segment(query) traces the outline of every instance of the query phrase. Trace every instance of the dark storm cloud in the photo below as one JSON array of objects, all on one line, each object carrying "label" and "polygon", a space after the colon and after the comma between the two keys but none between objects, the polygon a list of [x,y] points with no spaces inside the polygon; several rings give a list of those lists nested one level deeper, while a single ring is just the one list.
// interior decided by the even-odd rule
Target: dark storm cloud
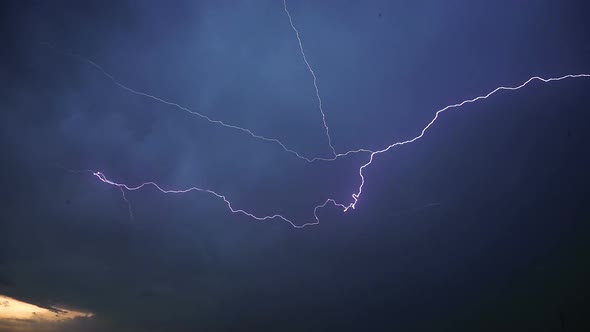
[{"label": "dark storm cloud", "polygon": [[[571,81],[547,85],[539,84],[446,114],[423,141],[382,156],[367,172],[366,190],[357,210],[344,215],[332,209],[321,210],[322,225],[297,232],[281,221],[257,222],[228,213],[223,203],[200,193],[168,197],[149,189],[128,194],[135,218],[131,221],[120,192],[87,174],[65,171],[94,169],[131,184],[155,179],[167,187],[203,186],[224,192],[236,203],[262,214],[279,212],[308,221],[312,205],[332,195],[347,200],[357,184],[356,168],[365,157],[357,156],[331,164],[308,165],[275,146],[123,90],[89,64],[44,46],[43,42],[91,58],[123,84],[272,138],[276,137],[309,157],[329,153],[317,108],[313,86],[280,0],[223,2],[50,2],[4,3],[2,68],[1,137],[3,143],[0,239],[0,293],[45,306],[58,304],[95,313],[93,320],[76,320],[57,328],[62,331],[321,330],[433,330],[476,329],[553,328],[564,310],[567,323],[581,322],[587,288],[582,281],[589,274],[578,264],[587,250],[587,197],[582,194],[589,183],[585,152],[588,141],[588,81]],[[590,53],[580,3],[524,2],[411,2],[289,2],[318,81],[337,150],[378,146],[415,135],[439,107],[489,91],[499,84],[518,84],[533,75],[551,76],[590,71]]]}]

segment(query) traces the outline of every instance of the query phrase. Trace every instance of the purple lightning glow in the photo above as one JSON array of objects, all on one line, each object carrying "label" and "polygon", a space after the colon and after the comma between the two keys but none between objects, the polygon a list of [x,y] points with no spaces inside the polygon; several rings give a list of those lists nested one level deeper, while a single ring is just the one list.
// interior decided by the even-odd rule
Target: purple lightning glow
[{"label": "purple lightning glow", "polygon": [[108,179],[102,172],[93,172],[94,176],[104,183],[117,187],[122,190],[135,191],[147,186],[152,186],[161,192],[167,194],[180,194],[194,191],[203,192],[216,196],[224,201],[232,213],[237,213],[245,215],[255,220],[262,221],[273,219],[280,219],[288,223],[295,228],[303,228],[307,226],[316,225],[320,222],[317,213],[318,209],[324,208],[329,204],[342,208],[344,213],[351,209],[355,209],[357,203],[361,196],[365,182],[364,169],[371,165],[376,155],[387,152],[394,147],[416,142],[424,136],[427,131],[436,121],[441,113],[454,108],[458,108],[468,104],[488,98],[500,91],[505,90],[518,90],[524,87],[533,81],[537,80],[546,83],[574,78],[590,78],[590,74],[570,74],[564,76],[545,79],[537,76],[532,77],[520,85],[512,87],[502,86],[498,87],[486,94],[454,104],[446,106],[438,110],[431,121],[421,130],[420,134],[411,139],[393,143],[380,150],[373,151],[366,149],[355,150],[336,155],[334,159],[352,153],[363,151],[371,151],[369,161],[361,166],[358,171],[361,179],[357,192],[352,194],[352,202],[347,204],[338,203],[335,199],[327,199],[325,202],[314,207],[313,212],[315,221],[298,224],[286,217],[279,214],[260,216],[255,215],[242,209],[234,209],[227,197],[212,190],[195,187],[191,187],[186,189],[164,189],[155,182],[146,182],[136,186],[132,186],[122,183],[118,183]]}]

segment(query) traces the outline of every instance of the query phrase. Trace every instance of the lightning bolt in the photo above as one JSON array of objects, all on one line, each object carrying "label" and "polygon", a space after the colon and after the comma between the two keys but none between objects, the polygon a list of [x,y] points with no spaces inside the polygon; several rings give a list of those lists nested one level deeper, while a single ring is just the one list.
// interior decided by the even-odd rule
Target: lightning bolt
[{"label": "lightning bolt", "polygon": [[[125,194],[126,191],[136,191],[146,187],[152,187],[164,194],[184,194],[192,192],[199,192],[208,194],[222,200],[231,213],[244,215],[256,221],[263,221],[279,219],[286,222],[296,229],[319,224],[318,210],[330,205],[340,208],[344,212],[355,209],[365,186],[365,180],[364,170],[372,164],[376,156],[385,153],[398,146],[409,144],[420,140],[439,118],[443,112],[482,100],[484,100],[501,91],[508,90],[512,91],[521,89],[534,81],[546,83],[576,78],[590,78],[590,74],[571,74],[558,77],[546,78],[534,76],[517,86],[499,86],[486,94],[454,104],[448,105],[436,111],[431,121],[420,131],[419,135],[407,140],[393,143],[379,150],[373,150],[366,148],[352,150],[342,153],[337,153],[332,142],[324,111],[315,73],[307,59],[299,32],[295,26],[287,6],[287,1],[283,0],[284,10],[288,17],[290,25],[295,33],[303,59],[312,77],[320,112],[328,143],[332,151],[332,156],[328,158],[322,157],[306,157],[296,151],[289,148],[278,139],[266,137],[255,133],[252,130],[223,122],[175,103],[153,95],[135,90],[117,81],[114,76],[106,71],[99,65],[91,60],[70,52],[61,52],[82,60],[93,66],[120,88],[137,95],[149,98],[153,100],[176,108],[190,114],[195,115],[213,124],[244,132],[257,139],[277,144],[285,151],[307,162],[324,161],[332,161],[351,154],[360,153],[370,153],[368,161],[359,167],[358,172],[360,183],[357,191],[351,194],[352,200],[348,203],[339,203],[335,199],[329,198],[321,204],[315,206],[313,210],[313,221],[298,223],[280,214],[258,215],[243,209],[234,208],[230,200],[224,195],[210,189],[195,187],[191,187],[184,189],[167,189],[152,181],[142,183],[134,186],[113,181],[100,171],[84,171],[90,172],[103,183],[117,187],[121,192],[125,201],[128,205],[130,218],[133,218],[133,212],[130,203]],[[78,173],[83,171],[71,171]]]},{"label": "lightning bolt", "polygon": [[245,215],[257,221],[264,221],[274,219],[279,219],[285,221],[295,228],[303,228],[307,226],[316,225],[320,222],[317,212],[330,204],[341,209],[345,212],[355,208],[362,194],[365,183],[365,178],[363,171],[373,163],[375,156],[387,152],[395,147],[408,144],[413,143],[423,138],[425,134],[435,123],[443,112],[482,100],[487,99],[498,92],[506,90],[512,91],[521,89],[534,81],[538,81],[546,83],[568,79],[579,78],[590,78],[590,74],[569,74],[564,76],[549,78],[544,78],[537,76],[533,76],[520,85],[511,87],[507,86],[500,86],[491,91],[486,94],[454,104],[448,105],[436,111],[432,119],[420,132],[420,134],[410,139],[393,143],[382,149],[373,151],[366,149],[353,150],[346,153],[335,155],[340,156],[359,151],[370,151],[370,156],[368,162],[359,167],[358,173],[361,180],[357,191],[351,195],[352,200],[349,204],[338,203],[335,199],[329,198],[321,204],[315,206],[313,210],[314,221],[299,224],[280,214],[259,216],[241,209],[235,209],[227,197],[212,190],[195,187],[191,187],[186,189],[164,189],[158,184],[154,182],[146,182],[136,186],[132,186],[122,183],[118,183],[108,179],[102,172],[93,172],[94,176],[104,183],[117,187],[122,190],[135,191],[147,186],[153,186],[159,191],[165,194],[180,194],[195,191],[207,193],[223,200],[232,213],[241,214]]}]

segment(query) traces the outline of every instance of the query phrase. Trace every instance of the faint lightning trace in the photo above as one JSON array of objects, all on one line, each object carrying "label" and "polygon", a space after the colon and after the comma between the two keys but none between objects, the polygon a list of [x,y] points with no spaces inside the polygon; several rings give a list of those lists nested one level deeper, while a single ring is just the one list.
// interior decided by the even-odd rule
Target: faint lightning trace
[{"label": "faint lightning trace", "polygon": [[[127,198],[124,190],[123,187],[119,187],[120,190],[124,201],[125,201],[128,207],[128,211],[131,222],[132,221],[134,220],[134,216],[133,211],[131,204]],[[95,173],[94,171],[93,174]]]},{"label": "faint lightning trace", "polygon": [[209,116],[199,112],[194,111],[177,103],[166,100],[157,96],[136,90],[121,83],[113,75],[108,72],[101,66],[92,60],[78,54],[67,51],[61,50],[54,46],[48,43],[41,43],[45,46],[65,55],[79,59],[79,60],[87,63],[98,70],[118,87],[133,94],[151,99],[163,104],[174,107],[189,114],[197,116],[213,124],[219,125],[223,127],[237,130],[249,134],[251,137],[279,145],[283,150],[294,155],[298,158],[309,162],[313,162],[319,160],[331,161],[338,157],[326,158],[316,157],[312,158],[306,157],[294,150],[289,148],[281,141],[279,139],[267,137],[257,134],[250,129],[226,123],[220,120],[214,119]]},{"label": "faint lightning trace", "polygon": [[334,157],[338,156],[332,142],[328,125],[327,124],[324,112],[317,82],[317,78],[315,73],[308,61],[305,53],[299,31],[295,26],[293,22],[292,18],[287,5],[287,0],[284,0],[284,10],[288,17],[291,27],[294,31],[298,42],[300,51],[302,55],[304,61],[307,67],[313,78],[313,84],[315,89],[316,95],[318,101],[318,105],[322,118],[323,124],[328,141],[330,147]]},{"label": "faint lightning trace", "polygon": [[[339,203],[334,199],[330,198],[323,203],[316,206],[313,209],[314,221],[299,224],[280,214],[257,216],[251,213],[241,209],[234,209],[227,197],[212,190],[195,187],[184,189],[164,189],[155,182],[146,182],[136,186],[132,186],[122,183],[118,183],[108,179],[102,172],[93,172],[94,176],[104,183],[123,189],[130,191],[135,191],[147,186],[153,186],[159,191],[166,194],[175,194],[186,193],[194,191],[205,192],[223,200],[231,212],[245,215],[255,220],[262,221],[273,219],[280,219],[288,223],[295,228],[303,228],[307,226],[316,225],[320,222],[319,218],[317,214],[318,210],[325,207],[329,204],[341,208],[344,213],[351,209],[355,209],[359,199],[360,199],[365,182],[365,177],[363,172],[373,161],[375,156],[387,152],[397,146],[413,143],[421,139],[436,121],[443,112],[488,98],[500,91],[507,90],[518,90],[524,87],[533,81],[537,80],[546,83],[568,79],[577,78],[590,78],[590,74],[571,74],[552,78],[544,78],[536,76],[530,78],[520,85],[512,87],[506,86],[502,86],[498,87],[486,94],[454,104],[449,105],[442,108],[435,112],[433,119],[421,130],[420,134],[410,139],[393,143],[380,150],[373,151],[366,149],[362,150],[371,152],[369,160],[359,168],[358,173],[361,180],[357,192],[352,194],[352,202],[347,204]],[[339,155],[344,155],[355,151],[350,151]]]}]

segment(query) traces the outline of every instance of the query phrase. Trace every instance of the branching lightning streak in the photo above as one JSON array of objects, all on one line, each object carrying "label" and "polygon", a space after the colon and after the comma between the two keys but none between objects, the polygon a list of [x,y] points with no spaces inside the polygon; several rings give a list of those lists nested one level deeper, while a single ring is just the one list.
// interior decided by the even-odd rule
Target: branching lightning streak
[{"label": "branching lightning streak", "polygon": [[519,86],[511,87],[500,86],[488,93],[474,98],[465,100],[459,103],[446,106],[436,112],[432,120],[424,127],[419,135],[411,139],[394,143],[381,150],[372,152],[368,162],[359,168],[359,175],[361,179],[361,182],[359,187],[357,193],[352,194],[353,201],[344,211],[348,210],[350,208],[354,209],[362,193],[362,191],[365,181],[363,170],[371,164],[374,158],[374,156],[388,151],[394,147],[412,143],[422,138],[426,132],[437,120],[440,114],[450,109],[457,108],[467,104],[473,103],[477,101],[486,99],[499,91],[506,90],[518,90],[524,87],[534,80],[538,80],[545,83],[555,81],[559,81],[570,78],[579,78],[583,77],[590,78],[590,74],[570,74],[559,77],[551,78],[546,79],[538,76],[533,76]]},{"label": "branching lightning streak", "polygon": [[486,99],[500,91],[507,90],[518,90],[524,87],[533,81],[537,80],[546,83],[573,78],[590,78],[590,74],[570,74],[559,77],[549,78],[546,79],[538,76],[532,77],[520,85],[513,87],[502,86],[498,87],[486,94],[470,99],[465,100],[459,103],[446,106],[438,110],[431,121],[422,129],[419,135],[407,140],[393,143],[380,150],[373,151],[366,149],[360,149],[335,156],[341,156],[360,151],[371,151],[369,161],[361,166],[358,171],[361,181],[359,186],[357,192],[352,194],[352,202],[348,204],[337,203],[336,200],[330,198],[320,205],[315,206],[313,214],[315,221],[298,224],[280,214],[261,216],[257,216],[244,210],[233,208],[231,203],[225,196],[208,189],[193,187],[187,189],[175,190],[164,189],[155,182],[146,182],[136,186],[130,186],[122,183],[118,183],[110,180],[101,172],[93,172],[94,176],[104,183],[117,187],[122,190],[135,191],[147,186],[152,186],[161,192],[167,194],[174,194],[187,193],[193,191],[205,192],[215,196],[223,200],[226,204],[231,212],[242,214],[259,221],[263,221],[273,219],[280,219],[288,223],[295,228],[303,228],[307,226],[316,225],[320,222],[317,213],[318,210],[325,207],[329,204],[339,207],[346,213],[350,208],[355,209],[357,203],[361,196],[365,182],[364,169],[371,165],[375,156],[389,151],[394,147],[416,142],[423,137],[428,130],[436,121],[441,113],[451,109],[458,108],[471,103]]},{"label": "branching lightning streak", "polygon": [[147,186],[153,186],[159,191],[166,194],[182,194],[196,191],[210,194],[224,201],[230,211],[237,214],[242,214],[256,220],[261,221],[278,218],[288,223],[295,228],[301,228],[319,223],[319,218],[317,215],[317,209],[324,207],[331,202],[338,206],[344,207],[343,205],[337,204],[334,200],[329,199],[323,204],[316,206],[314,210],[314,216],[316,221],[298,225],[289,219],[279,214],[260,216],[255,215],[242,209],[235,209],[227,197],[212,190],[196,187],[192,187],[185,189],[174,190],[168,189],[164,189],[158,184],[154,182],[145,182],[136,186],[130,186],[126,184],[115,182],[106,178],[106,176],[101,172],[93,172],[91,173],[104,183],[118,187],[123,193],[124,190],[135,191]]},{"label": "branching lightning streak", "polygon": [[301,53],[304,61],[307,67],[313,78],[313,82],[318,102],[318,106],[322,117],[323,124],[328,141],[328,143],[332,151],[334,157],[339,157],[332,143],[331,137],[329,131],[322,105],[322,99],[321,99],[317,82],[317,78],[314,71],[308,61],[306,56],[300,36],[299,32],[295,26],[287,6],[287,0],[284,0],[284,10],[288,16],[289,22],[296,35]]},{"label": "branching lightning streak", "polygon": [[[95,62],[87,58],[75,53],[59,50],[54,46],[50,44],[44,43],[44,45],[61,53],[78,59],[94,67],[110,80],[118,87],[131,93],[140,96],[148,98],[166,105],[174,107],[189,114],[197,116],[211,123],[246,133],[254,138],[277,144],[285,151],[294,155],[300,159],[310,162],[321,160],[328,161],[334,160],[342,155],[335,155],[331,158],[316,157],[312,158],[306,157],[294,150],[289,148],[281,141],[279,139],[267,137],[257,134],[250,129],[226,123],[220,120],[214,119],[207,115],[192,110],[177,103],[166,100],[157,96],[136,90],[125,85],[118,81],[113,75],[108,72],[101,66]],[[327,127],[324,119],[324,125]]]}]

